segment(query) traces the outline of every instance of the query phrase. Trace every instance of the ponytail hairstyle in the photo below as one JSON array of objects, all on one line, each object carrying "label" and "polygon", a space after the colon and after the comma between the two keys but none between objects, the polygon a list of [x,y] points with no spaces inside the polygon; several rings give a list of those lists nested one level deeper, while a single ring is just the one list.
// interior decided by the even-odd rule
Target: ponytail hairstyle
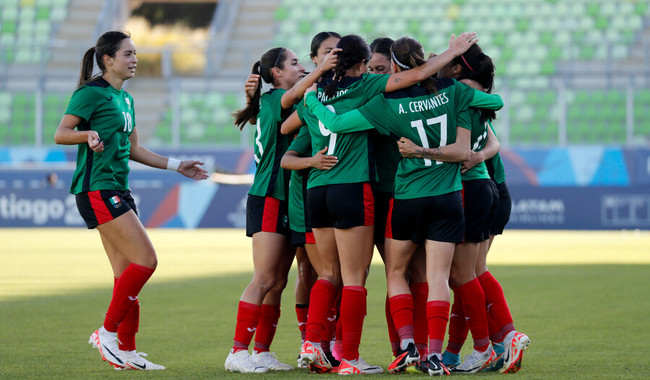
[{"label": "ponytail hairstyle", "polygon": [[318,50],[321,46],[324,41],[331,37],[334,37],[340,39],[341,35],[338,33],[331,31],[324,31],[319,33],[314,36],[311,42],[310,51],[310,58],[315,58],[318,54]]},{"label": "ponytail hairstyle", "polygon": [[[401,70],[408,70],[422,65],[426,62],[422,45],[415,39],[408,37],[402,37],[394,42],[391,48],[391,55],[392,61],[399,66]],[[436,95],[437,92],[437,79],[434,77],[429,77],[422,81],[420,85]]]},{"label": "ponytail hairstyle", "polygon": [[[109,31],[100,36],[96,43],[96,45],[87,50],[82,59],[81,69],[78,83],[78,87],[80,87],[86,83],[100,76],[104,73],[105,69],[103,58],[104,54],[114,58],[116,53],[119,50],[122,40],[130,38],[130,35],[121,31]],[[93,56],[102,74],[99,75],[92,78],[93,68]]]},{"label": "ponytail hairstyle", "polygon": [[[468,49],[465,53],[453,59],[450,65],[460,65],[461,70],[457,79],[470,79],[476,81],[484,88],[486,93],[491,93],[493,88],[495,67],[491,58],[483,53],[481,48],[475,44]],[[481,122],[496,119],[496,112],[493,110],[481,109]]]},{"label": "ponytail hairstyle", "polygon": [[234,124],[242,130],[246,123],[257,118],[259,111],[259,107],[262,85],[262,80],[266,83],[272,84],[274,80],[272,69],[276,67],[282,70],[286,59],[286,48],[276,47],[264,53],[260,60],[255,63],[252,69],[252,74],[259,74],[260,78],[256,92],[246,107],[233,113],[235,119]]},{"label": "ponytail hairstyle", "polygon": [[334,69],[335,73],[334,79],[328,84],[325,90],[325,95],[331,98],[336,94],[336,90],[340,82],[348,70],[358,63],[369,60],[371,56],[370,48],[364,39],[357,35],[346,35],[340,39],[336,46],[337,48],[341,48],[343,50],[337,53],[338,61],[336,68]]}]

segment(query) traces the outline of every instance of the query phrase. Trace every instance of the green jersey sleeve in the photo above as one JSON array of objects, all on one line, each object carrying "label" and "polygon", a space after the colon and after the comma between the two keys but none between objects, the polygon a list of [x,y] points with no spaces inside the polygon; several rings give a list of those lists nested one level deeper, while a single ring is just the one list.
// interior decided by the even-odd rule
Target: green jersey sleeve
[{"label": "green jersey sleeve", "polygon": [[495,110],[500,110],[504,105],[503,100],[500,95],[496,94],[489,94],[479,90],[473,89],[473,97],[472,101],[470,105],[471,107],[488,109]]},{"label": "green jersey sleeve", "polygon": [[373,129],[373,127],[361,114],[357,109],[339,115],[329,109],[318,100],[314,92],[307,94],[305,99],[310,112],[329,130],[336,133],[349,132],[356,132]]},{"label": "green jersey sleeve", "polygon": [[289,146],[288,151],[294,151],[305,157],[309,157],[312,155],[311,148],[311,140],[308,128],[307,126],[302,126],[294,139]]},{"label": "green jersey sleeve", "polygon": [[99,101],[101,93],[91,87],[86,86],[82,86],[75,91],[72,96],[69,103],[65,114],[75,115],[81,118],[85,121],[89,121],[95,111],[100,103]]}]

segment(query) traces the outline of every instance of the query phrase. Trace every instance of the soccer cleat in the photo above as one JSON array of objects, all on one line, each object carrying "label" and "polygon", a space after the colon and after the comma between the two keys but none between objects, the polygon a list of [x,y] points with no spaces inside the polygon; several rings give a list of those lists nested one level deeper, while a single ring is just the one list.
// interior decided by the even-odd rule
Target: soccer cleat
[{"label": "soccer cleat", "polygon": [[408,367],[413,365],[419,362],[420,356],[418,351],[414,343],[409,343],[406,349],[399,349],[396,357],[388,367],[388,371],[391,373],[395,373],[404,371]]},{"label": "soccer cleat", "polygon": [[452,369],[452,372],[457,373],[466,373],[471,374],[476,373],[489,366],[493,364],[497,359],[496,355],[494,351],[490,345],[487,350],[483,352],[479,352],[475,350],[470,354],[464,357],[461,363],[457,366]]},{"label": "soccer cleat", "polygon": [[[485,367],[482,371],[485,372],[494,372],[500,370],[503,366],[504,359],[503,361],[504,346],[503,342],[498,343],[493,341],[492,345],[494,350],[497,357],[496,361],[495,361],[490,365]],[[444,360],[444,354],[443,357]]]},{"label": "soccer cleat", "polygon": [[524,351],[527,349],[530,344],[530,340],[527,335],[515,331],[511,331],[504,340],[504,352],[502,356],[503,360],[503,365],[499,372],[502,373],[514,373],[521,369],[521,365]]},{"label": "soccer cleat", "polygon": [[382,367],[370,365],[364,361],[360,356],[357,360],[352,361],[344,360],[346,359],[341,360],[338,372],[340,376],[341,375],[366,374],[379,374],[383,373]]},{"label": "soccer cleat", "polygon": [[89,342],[92,346],[98,350],[103,360],[108,361],[112,366],[122,368],[126,366],[125,361],[121,358],[118,343],[117,333],[108,332],[103,326],[91,334]]},{"label": "soccer cleat", "polygon": [[458,365],[460,364],[460,354],[455,354],[445,350],[442,355],[442,362],[447,368],[452,369]]},{"label": "soccer cleat", "polygon": [[308,365],[310,372],[321,373],[326,373],[331,371],[332,367],[331,363],[328,360],[321,348],[314,345],[310,341],[306,341],[302,344],[299,361],[304,365]]},{"label": "soccer cleat", "polygon": [[283,371],[293,370],[294,368],[290,365],[281,363],[275,354],[267,351],[256,353],[255,350],[251,356],[254,363],[258,366],[264,367],[268,370]]},{"label": "soccer cleat", "polygon": [[225,362],[225,369],[232,372],[251,373],[263,373],[268,371],[266,367],[260,366],[256,364],[251,357],[247,350],[241,350],[235,353],[231,350]]},{"label": "soccer cleat", "polygon": [[166,368],[164,366],[155,364],[143,358],[149,355],[143,352],[138,353],[134,350],[131,351],[121,351],[120,354],[124,358],[126,366],[124,367],[114,366],[116,370],[163,370]]},{"label": "soccer cleat", "polygon": [[436,354],[430,354],[426,362],[426,369],[427,373],[431,376],[435,376],[450,375],[450,371],[443,363],[440,357]]},{"label": "soccer cleat", "polygon": [[331,352],[326,352],[325,354],[327,358],[331,365],[331,372],[335,373],[338,372],[339,367],[340,365],[340,361],[335,358]]}]

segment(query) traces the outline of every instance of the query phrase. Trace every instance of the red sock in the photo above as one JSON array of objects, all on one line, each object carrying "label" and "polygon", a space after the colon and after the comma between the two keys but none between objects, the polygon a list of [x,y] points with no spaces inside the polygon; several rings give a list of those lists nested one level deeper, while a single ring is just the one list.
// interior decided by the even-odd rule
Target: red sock
[{"label": "red sock", "polygon": [[154,272],[155,269],[132,263],[124,270],[114,287],[113,296],[106,315],[104,326],[107,331],[113,332],[117,332],[119,324],[123,321],[128,312],[137,300],[138,295],[144,285]]},{"label": "red sock", "polygon": [[322,333],[321,342],[322,347],[324,352],[330,352],[330,343],[332,339],[334,339],[335,332],[337,323],[337,317],[336,310],[333,306],[328,313],[326,322]]},{"label": "red sock", "polygon": [[426,358],[428,353],[427,351],[428,325],[426,307],[428,295],[428,284],[425,282],[421,283],[415,283],[410,285],[410,288],[414,304],[413,321],[414,325],[413,330],[415,344],[420,354],[420,358]]},{"label": "red sock", "polygon": [[388,334],[392,352],[393,352],[393,356],[397,356],[398,351],[400,347],[400,341],[399,336],[395,327],[391,313],[390,304],[389,299],[387,294],[385,302],[385,313],[387,324]]},{"label": "red sock", "polygon": [[463,310],[463,306],[461,292],[459,292],[454,289],[454,301],[451,308],[451,313],[449,321],[449,333],[448,342],[446,350],[454,354],[459,354],[466,339],[469,329],[469,327],[465,319],[465,315]]},{"label": "red sock", "polygon": [[343,337],[343,358],[347,360],[356,360],[359,356],[359,347],[362,333],[364,317],[364,311],[366,310],[367,290],[361,286],[344,286],[341,299],[341,312],[340,317],[342,321]]},{"label": "red sock", "polygon": [[427,314],[429,337],[429,346],[428,353],[430,354],[434,353],[441,354],[447,323],[449,319],[449,314],[450,304],[446,301],[435,300],[427,302]]},{"label": "red sock", "polygon": [[322,333],[327,322],[327,318],[329,311],[332,307],[336,293],[336,287],[330,282],[323,279],[318,279],[312,288],[310,295],[310,305],[307,322],[306,340],[315,343],[319,343],[321,340]]},{"label": "red sock", "polygon": [[295,307],[296,314],[298,322],[298,325],[301,336],[301,340],[303,341],[305,340],[308,311],[309,304],[296,304]]},{"label": "red sock", "polygon": [[485,294],[487,306],[487,310],[493,322],[492,328],[490,331],[490,336],[493,341],[498,342],[502,341],[507,334],[514,329],[513,319],[511,315],[501,286],[497,280],[493,277],[488,270],[478,277],[479,282],[483,289]]},{"label": "red sock", "polygon": [[237,319],[233,348],[233,352],[237,352],[243,350],[247,350],[257,327],[260,317],[261,306],[241,301],[240,301],[238,306]]},{"label": "red sock", "polygon": [[340,345],[342,353],[342,342],[343,332],[341,316],[341,306],[342,288],[337,293],[335,301],[335,309],[337,317],[335,324],[335,334],[336,344]]},{"label": "red sock", "polygon": [[[129,310],[123,320],[118,327],[117,331],[118,335],[119,349],[125,351],[136,350],[135,336],[138,331],[139,323],[140,305],[139,301],[136,301]],[[118,279],[114,277],[114,290],[117,283]]]},{"label": "red sock", "polygon": [[474,343],[474,349],[481,352],[486,350],[489,345],[489,337],[486,306],[485,299],[485,295],[478,279],[475,278],[456,289],[456,293],[460,293],[463,305],[463,310],[471,332]]},{"label": "red sock", "polygon": [[274,305],[262,304],[260,311],[260,316],[255,336],[255,341],[254,350],[258,353],[268,351],[272,342],[276,331],[281,312],[280,309],[280,305]]},{"label": "red sock", "polygon": [[400,342],[406,339],[413,339],[413,298],[411,294],[402,294],[391,297],[389,300],[392,315],[395,326],[400,338]]}]

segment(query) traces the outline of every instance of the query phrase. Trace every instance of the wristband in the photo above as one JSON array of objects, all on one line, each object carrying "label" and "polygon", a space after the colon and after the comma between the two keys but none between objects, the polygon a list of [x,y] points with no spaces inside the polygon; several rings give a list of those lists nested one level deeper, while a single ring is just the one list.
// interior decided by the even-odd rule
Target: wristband
[{"label": "wristband", "polygon": [[180,165],[181,161],[175,158],[171,158],[171,156],[168,160],[166,169],[169,170],[173,171],[177,171]]}]

